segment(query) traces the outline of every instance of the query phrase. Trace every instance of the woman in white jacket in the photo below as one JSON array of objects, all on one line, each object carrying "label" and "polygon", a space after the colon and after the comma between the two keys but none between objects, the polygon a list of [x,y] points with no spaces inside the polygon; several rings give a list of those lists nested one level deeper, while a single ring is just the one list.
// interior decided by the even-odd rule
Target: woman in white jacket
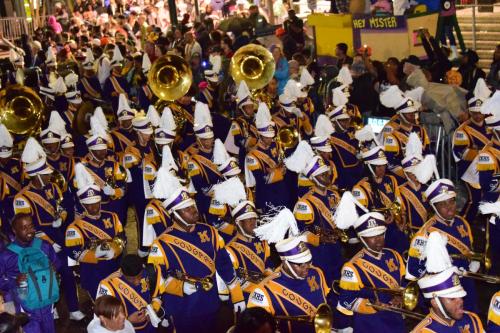
[{"label": "woman in white jacket", "polygon": [[90,323],[87,328],[88,333],[108,333],[112,332],[117,333],[135,333],[134,329],[131,323],[126,319],[125,312],[123,305],[118,299],[112,296],[107,295],[98,298],[95,303],[94,318]]}]

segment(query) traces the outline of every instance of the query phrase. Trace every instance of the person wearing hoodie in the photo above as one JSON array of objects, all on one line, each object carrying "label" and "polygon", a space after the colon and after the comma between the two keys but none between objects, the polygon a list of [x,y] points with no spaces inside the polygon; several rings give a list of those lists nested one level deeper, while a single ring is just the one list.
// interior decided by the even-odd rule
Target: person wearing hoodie
[{"label": "person wearing hoodie", "polygon": [[113,332],[118,333],[134,333],[135,331],[131,323],[126,318],[123,304],[116,298],[107,294],[97,299],[94,305],[94,318],[87,327],[87,333],[109,333]]}]

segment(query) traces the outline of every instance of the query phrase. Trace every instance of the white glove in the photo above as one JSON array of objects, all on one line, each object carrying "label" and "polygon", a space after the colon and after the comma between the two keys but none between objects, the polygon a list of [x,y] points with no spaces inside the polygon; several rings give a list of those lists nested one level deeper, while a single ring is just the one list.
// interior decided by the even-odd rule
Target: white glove
[{"label": "white glove", "polygon": [[471,261],[469,265],[469,271],[473,273],[479,272],[478,271],[480,268],[480,262],[478,261]]},{"label": "white glove", "polygon": [[58,253],[61,251],[62,251],[62,247],[56,243],[53,243],[52,246],[55,252]]},{"label": "white glove", "polygon": [[188,282],[184,282],[183,285],[183,293],[186,295],[190,295],[196,292],[197,290],[196,286],[193,284]]},{"label": "white glove", "polygon": [[246,306],[245,301],[241,301],[233,304],[233,308],[235,313],[239,313],[243,312],[246,308]]},{"label": "white glove", "polygon": [[105,195],[110,196],[114,196],[116,192],[116,190],[107,184],[107,185],[104,186],[103,191]]},{"label": "white glove", "polygon": [[111,248],[110,248],[106,250],[105,251],[104,259],[105,257],[108,261],[109,260],[113,259],[115,255],[115,251]]},{"label": "white glove", "polygon": [[146,308],[147,314],[153,327],[157,328],[160,322],[161,324],[162,320],[162,319],[159,318],[153,308],[151,304],[148,304]]},{"label": "white glove", "polygon": [[53,228],[57,228],[61,227],[62,223],[62,219],[60,218],[57,219],[52,222],[52,226]]},{"label": "white glove", "polygon": [[296,107],[294,107],[292,111],[292,113],[296,115],[298,118],[302,118],[302,110],[301,112],[300,108]]},{"label": "white glove", "polygon": [[100,244],[99,246],[97,246],[95,250],[95,254],[96,258],[101,258],[106,256],[107,252],[107,250],[103,250]]},{"label": "white glove", "polygon": [[161,322],[161,326],[166,328],[170,326],[170,324],[168,320],[169,319],[163,319]]}]

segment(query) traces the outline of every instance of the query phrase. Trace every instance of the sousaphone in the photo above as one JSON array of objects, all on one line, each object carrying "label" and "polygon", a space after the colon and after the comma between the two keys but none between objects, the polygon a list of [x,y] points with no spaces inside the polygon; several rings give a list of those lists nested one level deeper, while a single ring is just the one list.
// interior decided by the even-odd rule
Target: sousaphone
[{"label": "sousaphone", "polygon": [[13,134],[21,136],[27,136],[34,135],[39,130],[44,119],[44,104],[36,92],[27,87],[16,84],[17,85],[10,85],[0,91],[0,123],[3,123],[9,131]]}]

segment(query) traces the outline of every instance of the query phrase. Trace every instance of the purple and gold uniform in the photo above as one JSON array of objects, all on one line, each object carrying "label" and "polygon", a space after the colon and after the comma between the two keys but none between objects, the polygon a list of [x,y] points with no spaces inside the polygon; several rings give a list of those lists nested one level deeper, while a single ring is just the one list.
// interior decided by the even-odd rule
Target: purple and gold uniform
[{"label": "purple and gold uniform", "polygon": [[481,321],[477,315],[473,312],[465,311],[462,319],[457,321],[453,320],[451,324],[445,321],[435,314],[435,313],[432,309],[429,314],[410,332],[413,333],[445,333],[460,332],[479,333],[483,333],[484,331]]},{"label": "purple and gold uniform", "polygon": [[370,306],[369,303],[379,302],[387,304],[390,302],[393,296],[388,293],[379,293],[365,288],[366,285],[372,288],[386,288],[396,290],[403,286],[404,282],[405,267],[402,258],[399,253],[391,249],[385,248],[377,257],[364,248],[359,252],[348,262],[342,267],[342,275],[340,281],[340,294],[337,309],[345,315],[353,316],[353,328],[355,332],[372,332],[376,330],[391,332],[406,332],[402,316],[399,314],[387,311],[379,311]]},{"label": "purple and gold uniform", "polygon": [[482,193],[482,201],[489,202],[494,202],[498,200],[500,193],[500,139],[493,137],[490,143],[487,144],[479,153],[477,167],[479,174],[479,181]]},{"label": "purple and gold uniform", "polygon": [[488,317],[487,332],[500,332],[500,290],[493,295],[493,296],[491,300],[488,313]]}]

